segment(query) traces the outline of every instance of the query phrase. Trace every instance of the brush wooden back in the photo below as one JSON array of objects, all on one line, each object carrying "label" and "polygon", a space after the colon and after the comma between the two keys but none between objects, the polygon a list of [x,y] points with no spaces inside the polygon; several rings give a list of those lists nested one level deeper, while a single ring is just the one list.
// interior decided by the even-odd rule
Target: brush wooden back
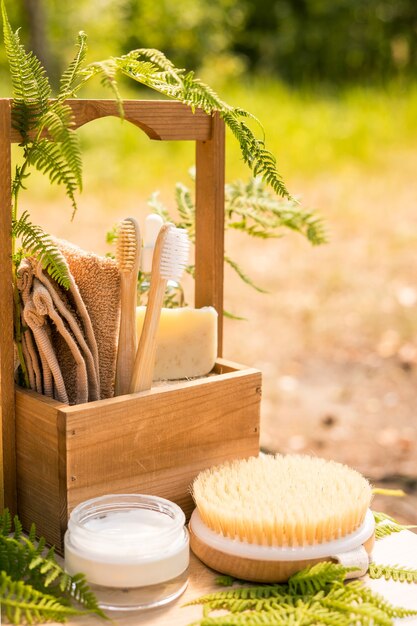
[{"label": "brush wooden back", "polygon": [[[214,306],[218,313],[219,357],[222,353],[223,305],[224,208],[225,135],[223,122],[217,114],[210,116],[199,110],[194,113],[186,105],[172,101],[131,101],[124,102],[125,119],[142,130],[153,140],[191,140],[196,142],[196,236],[195,259],[195,307]],[[0,99],[0,427],[0,510],[4,505],[15,511],[16,495],[14,401],[13,348],[13,307],[11,245],[11,143],[21,141],[19,133],[12,128],[11,115],[12,99]],[[112,100],[69,100],[75,119],[75,129],[101,117],[118,116],[117,103]]]}]

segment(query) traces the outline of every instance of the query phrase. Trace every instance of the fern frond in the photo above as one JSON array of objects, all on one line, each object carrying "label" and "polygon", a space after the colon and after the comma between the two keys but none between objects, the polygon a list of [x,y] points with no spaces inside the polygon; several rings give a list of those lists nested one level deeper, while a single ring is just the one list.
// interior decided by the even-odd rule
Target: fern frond
[{"label": "fern frond", "polygon": [[30,624],[50,621],[65,622],[68,617],[85,614],[85,612],[70,606],[64,605],[55,597],[36,590],[31,586],[20,580],[14,580],[4,571],[0,571],[0,588],[1,608],[10,623],[15,624],[19,624],[26,623]]},{"label": "fern frond", "polygon": [[390,535],[391,534],[400,532],[404,530],[415,529],[417,526],[415,525],[404,525],[400,524],[392,517],[385,513],[380,512],[372,511],[376,523],[375,536],[377,540]]},{"label": "fern frond", "polygon": [[10,534],[12,527],[12,520],[10,512],[8,509],[4,509],[0,514],[0,536],[7,536]]},{"label": "fern frond", "polygon": [[61,100],[65,99],[74,94],[74,90],[76,85],[76,81],[80,79],[80,74],[87,52],[87,36],[85,32],[79,31],[77,39],[77,50],[76,55],[62,75],[60,82],[60,87],[58,97]]},{"label": "fern frond", "polygon": [[5,6],[2,0],[1,9],[2,9],[4,42],[12,82],[14,106],[13,111],[13,125],[18,129],[24,140],[26,139],[30,130],[36,127],[40,117],[47,111],[49,98],[51,97],[51,88],[44,69],[39,61],[31,52],[27,53],[20,43],[18,31],[14,33],[9,22]]},{"label": "fern frond", "polygon": [[382,596],[363,584],[363,582],[359,580],[355,580],[346,585],[342,585],[337,589],[332,590],[329,595],[329,597],[334,597],[337,599],[343,598],[352,602],[364,602],[371,603],[384,612],[390,617],[403,617],[411,615],[416,615],[417,611],[412,609],[407,609],[399,607],[393,605]]},{"label": "fern frond", "polygon": [[59,145],[47,139],[43,139],[32,145],[28,154],[29,163],[34,166],[41,172],[47,175],[52,183],[62,184],[65,188],[66,194],[70,199],[75,213],[77,207],[76,203],[75,194],[78,189],[77,173],[74,173],[68,164],[61,150]]},{"label": "fern frond", "polygon": [[345,567],[339,564],[324,561],[304,569],[290,577],[288,584],[289,589],[291,593],[309,594],[313,594],[323,589],[336,582],[342,582],[345,578],[347,573],[355,570],[357,568]]},{"label": "fern frond", "polygon": [[374,579],[385,578],[385,580],[392,580],[398,582],[417,583],[417,570],[396,565],[393,566],[389,565],[383,565],[371,563],[368,572],[370,578]]},{"label": "fern frond", "polygon": [[274,584],[272,585],[262,585],[238,587],[225,591],[221,591],[208,594],[188,603],[187,605],[202,604],[209,604],[212,602],[242,599],[250,599],[281,598],[287,595],[288,591],[288,587],[285,585]]},{"label": "fern frond", "polygon": [[81,153],[78,136],[72,128],[74,121],[72,110],[68,105],[56,100],[51,105],[47,113],[43,116],[42,123],[52,141],[56,144],[69,171],[73,176],[78,190],[82,191],[82,166]]},{"label": "fern frond", "polygon": [[70,283],[67,266],[61,253],[47,234],[43,231],[41,227],[30,222],[30,216],[26,210],[18,220],[13,220],[12,225],[12,233],[15,238],[21,238],[21,243],[23,248],[38,258],[51,276],[55,280],[66,289],[69,289]]}]

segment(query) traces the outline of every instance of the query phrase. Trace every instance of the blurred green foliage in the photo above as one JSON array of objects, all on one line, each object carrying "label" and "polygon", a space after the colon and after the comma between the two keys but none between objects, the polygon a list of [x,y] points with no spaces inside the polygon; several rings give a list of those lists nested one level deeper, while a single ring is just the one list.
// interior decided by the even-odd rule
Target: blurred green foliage
[{"label": "blurred green foliage", "polygon": [[[22,26],[22,38],[26,46],[36,41],[34,30],[42,30],[43,50],[39,52],[52,75],[57,74],[72,52],[74,36],[81,28],[88,33],[91,51],[90,59],[99,59],[140,47],[155,47],[165,52],[176,65],[198,70],[207,82],[221,78],[227,80],[244,72],[266,73],[296,84],[320,81],[339,84],[349,82],[378,82],[415,73],[417,68],[417,0],[261,0],[158,0],[79,0],[75,3],[63,3],[58,0],[8,0],[7,6],[12,24]],[[2,75],[6,67],[3,51],[0,56]]]}]

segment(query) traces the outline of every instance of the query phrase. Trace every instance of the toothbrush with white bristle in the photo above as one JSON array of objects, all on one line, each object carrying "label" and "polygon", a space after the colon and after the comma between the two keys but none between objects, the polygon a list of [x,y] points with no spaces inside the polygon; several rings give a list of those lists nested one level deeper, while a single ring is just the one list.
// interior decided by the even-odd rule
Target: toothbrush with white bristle
[{"label": "toothbrush with white bristle", "polygon": [[140,262],[141,244],[139,225],[134,218],[125,218],[118,227],[116,257],[120,273],[121,285],[121,303],[118,346],[116,367],[115,390],[115,396],[123,395],[129,392],[130,384],[137,346],[136,325],[137,283]]},{"label": "toothbrush with white bristle", "polygon": [[172,224],[164,224],[158,235],[154,250],[149,294],[142,331],[136,355],[130,387],[130,393],[142,391],[150,389],[152,385],[157,343],[157,333],[166,287],[169,280],[179,281],[188,262],[189,250],[189,242],[186,230],[177,228]]}]

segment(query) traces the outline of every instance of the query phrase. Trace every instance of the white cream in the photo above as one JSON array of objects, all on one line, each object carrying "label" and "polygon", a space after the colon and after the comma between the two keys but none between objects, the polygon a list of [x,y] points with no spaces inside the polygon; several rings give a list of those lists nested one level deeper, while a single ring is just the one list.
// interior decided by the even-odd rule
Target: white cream
[{"label": "white cream", "polygon": [[164,499],[152,496],[128,495],[113,495],[94,499],[81,504],[72,511],[65,539],[65,563],[67,571],[72,574],[79,572],[83,572],[90,584],[113,588],[136,588],[168,582],[182,575],[187,569],[189,562],[189,547],[188,534],[184,526],[185,516],[178,506]]}]

